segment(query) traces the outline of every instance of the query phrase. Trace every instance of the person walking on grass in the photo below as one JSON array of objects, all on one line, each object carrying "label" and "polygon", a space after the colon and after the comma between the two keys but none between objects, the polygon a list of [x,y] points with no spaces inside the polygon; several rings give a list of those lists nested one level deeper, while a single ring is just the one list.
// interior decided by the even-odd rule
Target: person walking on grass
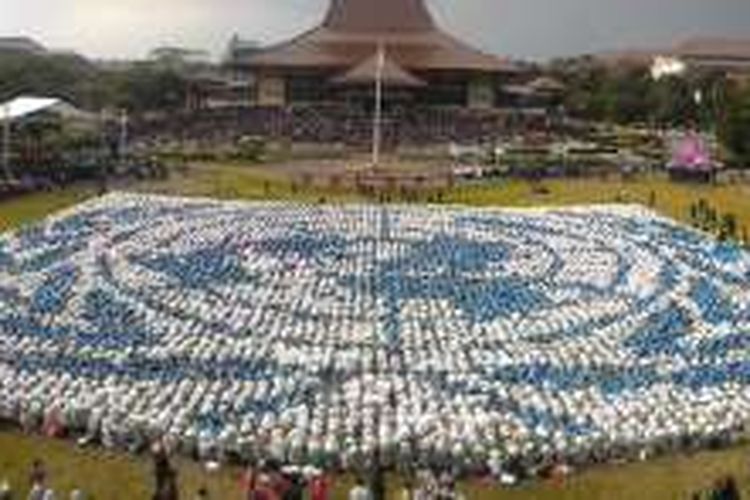
[{"label": "person walking on grass", "polygon": [[723,492],[724,492],[723,500],[741,500],[741,496],[735,478],[730,476],[725,479]]},{"label": "person walking on grass", "polygon": [[33,489],[33,485],[39,485],[41,488],[46,483],[47,475],[46,468],[43,461],[37,458],[33,460],[29,475],[29,481]]},{"label": "person walking on grass", "polygon": [[330,494],[331,484],[330,479],[324,471],[314,477],[310,483],[310,500],[328,500]]},{"label": "person walking on grass", "polygon": [[45,490],[43,486],[39,482],[32,485],[31,489],[27,498],[29,500],[44,500]]},{"label": "person walking on grass", "polygon": [[709,499],[712,500],[741,500],[741,496],[735,480],[734,478],[730,476],[716,482],[714,487],[710,494]]},{"label": "person walking on grass", "polygon": [[354,487],[350,491],[348,496],[348,500],[373,500],[373,496],[372,492],[368,489],[364,480],[358,477]]},{"label": "person walking on grass", "polygon": [[8,481],[4,479],[0,484],[0,500],[12,500],[13,494],[10,485]]}]

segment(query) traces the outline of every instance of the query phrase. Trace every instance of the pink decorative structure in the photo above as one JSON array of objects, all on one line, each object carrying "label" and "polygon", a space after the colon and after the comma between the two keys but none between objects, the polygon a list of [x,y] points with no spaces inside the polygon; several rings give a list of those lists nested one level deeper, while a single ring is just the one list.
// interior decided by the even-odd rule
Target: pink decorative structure
[{"label": "pink decorative structure", "polygon": [[668,170],[679,170],[697,172],[713,172],[718,166],[712,161],[710,151],[704,139],[697,133],[691,131],[682,138],[676,141],[673,146],[672,159],[668,165]]},{"label": "pink decorative structure", "polygon": [[713,161],[711,156],[711,152],[706,140],[698,133],[691,131],[686,134],[672,143],[672,158],[667,167],[671,177],[676,180],[697,180],[707,182],[711,181],[716,173],[721,167],[720,163]]}]

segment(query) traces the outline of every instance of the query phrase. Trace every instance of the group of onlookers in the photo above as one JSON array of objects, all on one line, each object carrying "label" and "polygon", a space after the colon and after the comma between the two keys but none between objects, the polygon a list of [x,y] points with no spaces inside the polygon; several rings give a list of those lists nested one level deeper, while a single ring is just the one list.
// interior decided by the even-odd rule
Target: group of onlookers
[{"label": "group of onlookers", "polygon": [[735,478],[731,476],[726,477],[716,481],[712,488],[706,491],[697,492],[693,494],[692,500],[741,500],[742,496],[741,495]]},{"label": "group of onlookers", "polygon": [[[24,498],[28,500],[63,500],[63,496],[58,495],[52,487],[47,484],[47,472],[46,467],[43,461],[39,459],[35,459],[32,464],[29,473],[29,489],[28,493],[25,497],[17,495],[11,487],[7,480],[0,481],[0,500],[23,500]],[[71,500],[84,500],[87,498],[83,491],[76,488],[71,491],[68,498]]]},{"label": "group of onlookers", "polygon": [[[241,478],[242,500],[327,500],[331,498],[334,487],[334,477],[326,472],[309,467],[280,467],[272,463],[264,463],[257,466],[247,467]],[[412,474],[407,474],[398,493],[399,500],[465,500],[466,496],[458,491],[454,475],[447,471],[438,473],[428,468]],[[152,450],[155,484],[152,500],[178,500],[180,496],[177,484],[177,473],[170,460],[167,449],[157,444]],[[29,493],[25,496],[17,496],[6,480],[0,481],[0,500],[63,500],[47,483],[47,471],[43,461],[35,458],[29,470]],[[383,500],[386,495],[384,472],[377,467],[368,475],[358,475],[347,496],[348,500]],[[709,490],[694,492],[691,500],[741,500],[741,496],[735,477],[728,476],[718,480]],[[210,500],[209,490],[202,485],[189,500]],[[75,489],[69,493],[69,500],[86,500],[86,496],[81,489]]]},{"label": "group of onlookers", "polygon": [[[194,141],[208,141],[220,144],[232,143],[239,136],[258,136],[273,140],[286,139],[300,143],[360,145],[370,143],[372,136],[372,113],[357,107],[334,105],[313,105],[285,108],[252,108],[200,110],[177,116],[161,116],[149,121],[142,120],[133,123],[132,132],[138,141],[150,141],[156,138],[167,140]],[[511,124],[503,117],[452,110],[427,108],[417,109],[396,107],[387,110],[382,122],[382,141],[385,146],[444,144],[453,141],[472,143],[497,135],[498,131],[508,132],[510,128],[539,129],[535,121],[517,118],[518,124]]]},{"label": "group of onlookers", "polygon": [[[312,500],[327,500],[331,498],[334,488],[334,476],[325,471],[312,468],[280,467],[269,463],[256,467],[248,467],[243,476],[242,483],[243,500],[301,500],[305,498]],[[401,500],[463,500],[464,496],[457,492],[455,476],[448,472],[439,473],[426,469],[415,474],[407,476],[398,492]],[[353,485],[349,489],[347,495],[348,500],[383,500],[386,496],[385,470],[374,465],[367,473],[357,475]]]},{"label": "group of onlookers", "polygon": [[[335,485],[335,475],[328,471],[310,466],[303,467],[285,466],[269,461],[248,466],[241,477],[242,500],[327,500],[332,498]],[[425,469],[418,472],[404,475],[405,479],[399,493],[399,498],[406,500],[464,500],[464,496],[458,492],[455,475],[448,471],[436,472],[430,469]],[[152,450],[155,480],[155,488],[153,500],[178,500],[177,475],[176,470],[171,465],[167,448],[157,444]],[[367,472],[356,476],[354,483],[349,489],[347,495],[348,500],[384,500],[386,496],[386,479],[385,470],[375,462],[367,468]],[[194,496],[194,500],[207,500],[211,498],[207,487],[201,487]]]}]

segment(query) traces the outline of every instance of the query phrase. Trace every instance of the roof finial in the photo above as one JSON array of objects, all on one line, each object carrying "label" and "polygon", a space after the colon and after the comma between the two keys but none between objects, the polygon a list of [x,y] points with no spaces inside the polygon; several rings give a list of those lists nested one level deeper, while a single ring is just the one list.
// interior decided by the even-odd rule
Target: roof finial
[{"label": "roof finial", "polygon": [[388,32],[421,31],[430,30],[435,27],[433,20],[423,0],[331,0],[330,6],[323,25],[331,30],[351,32]]}]

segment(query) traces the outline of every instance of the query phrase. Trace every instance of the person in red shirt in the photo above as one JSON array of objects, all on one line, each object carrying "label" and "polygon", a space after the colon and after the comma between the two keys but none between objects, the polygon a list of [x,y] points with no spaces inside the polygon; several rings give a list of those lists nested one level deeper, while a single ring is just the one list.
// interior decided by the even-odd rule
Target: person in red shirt
[{"label": "person in red shirt", "polygon": [[251,467],[253,466],[248,466],[245,471],[242,475],[240,481],[241,491],[243,492],[245,500],[255,500],[255,492],[257,484],[257,475],[256,471]]},{"label": "person in red shirt", "polygon": [[329,477],[324,473],[322,473],[311,480],[310,485],[310,496],[311,500],[328,500],[331,487],[331,482]]}]

